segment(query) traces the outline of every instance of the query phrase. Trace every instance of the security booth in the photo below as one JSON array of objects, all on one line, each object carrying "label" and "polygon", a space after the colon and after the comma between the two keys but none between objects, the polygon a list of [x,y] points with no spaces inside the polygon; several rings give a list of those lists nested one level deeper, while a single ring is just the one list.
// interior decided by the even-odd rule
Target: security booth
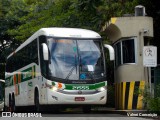
[{"label": "security booth", "polygon": [[143,96],[140,91],[144,91],[145,85],[149,85],[148,68],[143,66],[143,47],[150,44],[149,43],[150,40],[153,36],[153,20],[151,17],[141,16],[133,16],[129,17],[115,17],[110,20],[104,29],[108,37],[111,41],[114,47],[115,53],[114,73],[115,91],[115,103],[116,109],[127,110],[138,109],[142,110],[144,106],[143,101]]}]

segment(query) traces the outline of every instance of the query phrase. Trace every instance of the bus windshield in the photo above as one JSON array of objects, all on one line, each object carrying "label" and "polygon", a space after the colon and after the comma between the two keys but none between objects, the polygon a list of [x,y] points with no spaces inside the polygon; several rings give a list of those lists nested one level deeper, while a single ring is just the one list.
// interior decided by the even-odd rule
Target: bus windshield
[{"label": "bus windshield", "polygon": [[48,43],[50,54],[49,74],[49,76],[50,76],[63,79],[72,80],[87,80],[98,79],[102,77],[104,77],[104,61],[102,51],[101,40],[82,40],[66,39],[54,38],[50,38],[48,39]]}]

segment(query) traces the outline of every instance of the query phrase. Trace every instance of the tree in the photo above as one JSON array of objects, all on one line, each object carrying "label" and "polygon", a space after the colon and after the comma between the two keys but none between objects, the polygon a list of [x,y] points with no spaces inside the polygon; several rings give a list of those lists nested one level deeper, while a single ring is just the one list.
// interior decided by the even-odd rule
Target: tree
[{"label": "tree", "polygon": [[[4,6],[0,8],[0,21],[1,19],[0,28],[0,42],[2,45],[0,48],[0,52],[1,58],[5,58],[1,61],[5,61],[4,60],[8,54],[9,53],[15,49],[20,44],[33,34],[36,31],[41,28],[46,27],[71,27],[91,29],[100,33],[107,42],[108,40],[106,34],[104,34],[101,30],[105,24],[111,17],[118,16],[122,16],[123,14],[130,13],[134,13],[134,7],[139,3],[138,0],[11,0],[3,1],[5,0],[0,0],[0,6]],[[7,43],[8,44],[3,44],[3,43]],[[139,1],[143,1],[145,0],[141,0]]]},{"label": "tree", "polygon": [[19,19],[22,24],[15,29],[9,29],[8,32],[9,35],[15,36],[15,39],[19,41],[23,41],[25,40],[36,31],[41,28],[44,27],[73,27],[91,29],[100,32],[101,29],[105,22],[109,20],[111,16],[119,16],[126,12],[130,12],[133,7],[134,1],[130,2],[126,2],[125,4],[119,1],[105,0],[98,0],[100,1],[94,0],[60,0],[62,1],[56,0],[29,0],[25,0],[26,4],[31,5],[29,13],[25,16],[20,16]]},{"label": "tree", "polygon": [[[1,50],[4,51],[5,51],[6,47],[8,47],[8,45],[12,44],[19,43],[16,40],[14,35],[8,33],[8,30],[11,29],[16,29],[22,24],[19,19],[21,17],[26,15],[27,13],[28,15],[28,10],[27,5],[22,1],[24,0],[14,0],[8,1],[10,0],[3,2],[5,1],[1,0],[1,2],[0,2],[3,7],[2,12],[3,17],[1,17],[0,28],[0,41],[2,45]],[[6,44],[7,46],[5,46]]]},{"label": "tree", "polygon": [[27,10],[25,9],[26,7],[25,3],[21,0],[0,0],[0,32],[0,69],[0,78],[4,79],[4,75],[5,67],[6,56],[9,56],[7,55],[16,48],[19,43],[16,40],[11,34],[8,34],[8,29],[15,29],[22,24],[20,23],[19,18],[20,17],[27,14]]}]

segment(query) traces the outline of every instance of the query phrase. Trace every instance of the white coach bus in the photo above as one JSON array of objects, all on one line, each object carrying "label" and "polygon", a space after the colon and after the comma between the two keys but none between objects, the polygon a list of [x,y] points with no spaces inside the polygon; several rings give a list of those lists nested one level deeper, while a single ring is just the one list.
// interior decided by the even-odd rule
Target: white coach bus
[{"label": "white coach bus", "polygon": [[5,81],[1,79],[0,80],[0,111],[3,111],[4,105],[4,95]]},{"label": "white coach bus", "polygon": [[[52,106],[52,109],[55,109],[54,106],[61,105],[73,105],[82,106],[84,112],[89,112],[91,109],[91,105],[106,104],[107,98],[107,89],[106,70],[104,53],[101,36],[97,33],[93,31],[89,30],[72,28],[42,28],[34,34],[21,45],[12,53],[7,57],[6,71],[5,100],[5,106],[11,110],[11,111],[15,111],[16,107],[21,106],[33,106],[38,113],[43,106]],[[115,56],[111,52],[111,56]],[[113,49],[108,49],[111,50],[113,53]]]}]

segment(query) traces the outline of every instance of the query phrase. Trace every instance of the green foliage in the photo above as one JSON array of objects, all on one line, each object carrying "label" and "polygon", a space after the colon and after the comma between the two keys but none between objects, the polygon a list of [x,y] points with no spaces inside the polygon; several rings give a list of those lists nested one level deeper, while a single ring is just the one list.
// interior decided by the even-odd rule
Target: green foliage
[{"label": "green foliage", "polygon": [[148,103],[148,107],[149,111],[157,112],[160,113],[160,97],[155,97],[157,98],[153,98],[149,99]]},{"label": "green foliage", "polygon": [[144,97],[143,100],[145,104],[146,109],[152,112],[158,112],[159,115],[160,113],[160,84],[156,86],[155,89],[155,90],[157,94],[154,95],[156,96],[152,96],[149,90],[149,87],[145,87],[145,89],[142,93]]},{"label": "green foliage", "polygon": [[2,8],[3,17],[1,17],[0,22],[1,20],[0,25],[0,41],[3,47],[1,48],[3,52],[4,51],[5,51],[8,46],[4,46],[3,42],[4,44],[6,40],[6,43],[8,43],[8,45],[13,46],[10,44],[9,43],[13,42],[11,43],[15,44],[16,40],[14,35],[8,33],[8,30],[12,30],[16,29],[15,30],[22,24],[19,20],[20,17],[24,16],[29,13],[28,12],[26,4],[21,0],[13,0],[9,1],[11,0],[4,1],[2,0],[0,3],[3,7]]},{"label": "green foliage", "polygon": [[[20,44],[26,40],[29,37],[36,31],[41,28],[48,27],[64,27],[83,28],[90,29],[99,32],[105,40],[105,43],[109,43],[109,39],[108,41],[106,34],[101,31],[106,22],[107,21],[112,17],[116,16],[121,16],[124,14],[129,13],[133,13],[134,11],[134,6],[138,4],[137,0],[127,0],[123,1],[117,0],[0,0],[0,42],[2,45],[2,47],[0,47],[0,58],[4,58],[0,60],[1,61],[5,62],[4,59],[12,51]],[[3,45],[4,41],[8,42],[8,46]]]},{"label": "green foliage", "polygon": [[[95,30],[95,31],[100,32],[102,27],[106,21],[107,21],[113,16],[120,16],[124,13],[127,12],[134,11],[133,7],[135,3],[134,1],[132,2],[127,2],[123,4],[119,1],[115,1],[99,0],[100,1],[94,0],[60,0],[62,1],[56,0],[26,0],[22,1],[26,4],[27,4],[23,10],[27,9],[25,10],[29,13],[19,17],[18,20],[21,24],[22,25],[16,26],[16,29],[10,29],[6,32],[10,35],[15,36],[15,40],[23,42],[25,40],[34,33],[34,32],[43,27],[70,27],[83,28]],[[17,0],[12,0],[17,2],[19,1]],[[124,8],[125,6],[125,9],[121,9]]]}]

